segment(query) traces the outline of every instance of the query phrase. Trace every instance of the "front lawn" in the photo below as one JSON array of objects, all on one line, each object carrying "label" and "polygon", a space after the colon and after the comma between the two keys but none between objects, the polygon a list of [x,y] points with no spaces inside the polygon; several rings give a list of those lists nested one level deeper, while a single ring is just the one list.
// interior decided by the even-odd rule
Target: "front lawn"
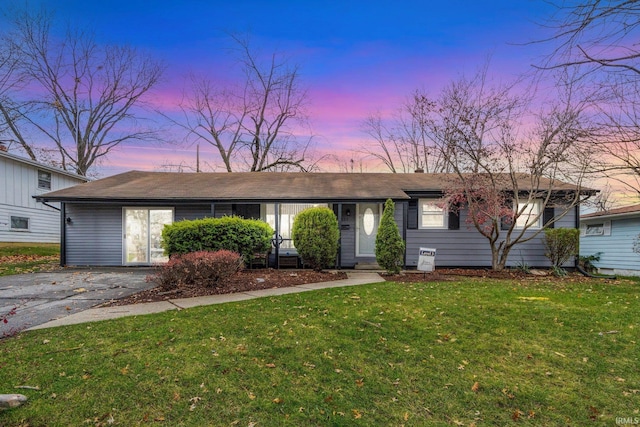
[{"label": "front lawn", "polygon": [[[28,405],[0,413],[0,424],[10,426],[122,425],[221,426],[343,425],[444,426],[542,425],[549,426],[616,425],[616,419],[640,417],[639,283],[631,281],[576,283],[551,279],[534,282],[479,279],[434,283],[384,283],[303,293],[25,333],[0,342],[0,393],[23,393],[29,397]],[[39,391],[15,386],[39,387]]]},{"label": "front lawn", "polygon": [[34,272],[55,267],[59,265],[59,244],[55,243],[12,243],[0,242],[0,276]]}]

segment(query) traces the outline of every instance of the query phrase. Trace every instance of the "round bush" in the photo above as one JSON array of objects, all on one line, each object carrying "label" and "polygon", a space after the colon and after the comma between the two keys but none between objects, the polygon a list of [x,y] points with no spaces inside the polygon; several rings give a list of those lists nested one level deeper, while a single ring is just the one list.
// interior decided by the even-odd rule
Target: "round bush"
[{"label": "round bush", "polygon": [[302,259],[304,264],[308,265],[318,271],[324,268],[334,265],[337,255],[340,236],[337,219],[332,210],[326,207],[307,208],[295,217],[292,233],[294,245]]}]

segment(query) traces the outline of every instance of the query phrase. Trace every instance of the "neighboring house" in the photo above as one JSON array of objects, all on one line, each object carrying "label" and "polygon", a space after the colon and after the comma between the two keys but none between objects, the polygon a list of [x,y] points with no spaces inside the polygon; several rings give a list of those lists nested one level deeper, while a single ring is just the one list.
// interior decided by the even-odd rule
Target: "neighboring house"
[{"label": "neighboring house", "polygon": [[[436,266],[458,266],[491,267],[491,255],[488,240],[465,223],[466,213],[463,209],[459,216],[441,206],[444,185],[451,182],[452,176],[439,174],[341,173],[174,173],[132,171],[74,187],[41,195],[41,200],[61,203],[64,230],[62,244],[61,263],[68,265],[146,265],[165,260],[161,246],[161,231],[164,225],[178,220],[233,215],[266,220],[273,227],[279,237],[272,253],[273,265],[280,266],[298,259],[291,240],[291,231],[295,215],[307,207],[320,205],[332,208],[338,219],[341,235],[338,267],[350,268],[375,262],[375,238],[384,202],[389,198],[396,202],[395,218],[406,244],[406,267],[416,267],[421,247],[437,248]],[[513,248],[510,265],[549,266],[541,236]],[[556,222],[557,227],[578,228],[577,207]],[[558,191],[573,191],[575,187],[565,184]],[[545,211],[545,218],[554,217],[553,207],[550,212]],[[527,180],[524,176],[520,188],[525,189]],[[534,213],[541,207],[537,204],[532,207]]]},{"label": "neighboring house", "polygon": [[43,242],[54,243],[59,241],[61,228],[60,215],[57,204],[46,204],[33,198],[48,192],[62,189],[86,182],[87,178],[10,154],[2,149],[0,144],[0,242]]},{"label": "neighboring house", "polygon": [[586,257],[599,254],[599,261],[592,262],[601,273],[640,276],[640,254],[633,251],[640,232],[640,205],[631,206],[583,215],[580,219],[580,256]]}]

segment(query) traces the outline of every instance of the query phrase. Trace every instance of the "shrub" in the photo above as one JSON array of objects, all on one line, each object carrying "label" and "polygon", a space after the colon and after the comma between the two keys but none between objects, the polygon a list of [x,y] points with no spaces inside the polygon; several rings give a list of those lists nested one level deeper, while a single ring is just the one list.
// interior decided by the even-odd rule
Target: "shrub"
[{"label": "shrub", "polygon": [[546,229],[545,232],[544,241],[546,249],[545,256],[551,261],[552,267],[559,268],[572,257],[578,256],[579,240],[579,229],[563,228],[556,228],[554,229]]},{"label": "shrub", "polygon": [[159,271],[153,276],[148,277],[147,281],[153,281],[166,290],[170,290],[185,286],[214,287],[223,285],[229,278],[242,269],[244,263],[240,254],[226,250],[212,251],[199,251],[181,255],[173,255],[168,262],[159,267]]},{"label": "shrub", "polygon": [[166,254],[170,256],[198,251],[209,251],[226,250],[239,253],[248,264],[253,258],[254,254],[267,252],[270,248],[273,229],[265,222],[260,220],[246,219],[234,216],[218,218],[208,218],[197,220],[184,220],[165,226],[162,233],[164,250]]},{"label": "shrub", "polygon": [[405,244],[400,234],[398,226],[394,219],[395,203],[389,198],[385,203],[383,214],[381,219],[376,238],[375,251],[377,263],[389,273],[398,274],[404,262]]},{"label": "shrub", "polygon": [[335,261],[337,254],[340,234],[337,219],[332,210],[326,207],[315,207],[306,209],[298,214],[295,218],[292,231],[292,237],[295,246],[304,263],[310,266],[317,271],[332,265]]}]

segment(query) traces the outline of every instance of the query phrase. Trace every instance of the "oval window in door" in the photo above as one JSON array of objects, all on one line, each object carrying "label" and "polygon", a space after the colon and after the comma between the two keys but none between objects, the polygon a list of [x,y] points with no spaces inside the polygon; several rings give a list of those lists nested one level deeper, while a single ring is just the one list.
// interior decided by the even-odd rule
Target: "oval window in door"
[{"label": "oval window in door", "polygon": [[370,235],[373,234],[375,221],[374,214],[371,208],[367,208],[364,213],[363,216],[363,225],[364,231],[366,235]]}]

